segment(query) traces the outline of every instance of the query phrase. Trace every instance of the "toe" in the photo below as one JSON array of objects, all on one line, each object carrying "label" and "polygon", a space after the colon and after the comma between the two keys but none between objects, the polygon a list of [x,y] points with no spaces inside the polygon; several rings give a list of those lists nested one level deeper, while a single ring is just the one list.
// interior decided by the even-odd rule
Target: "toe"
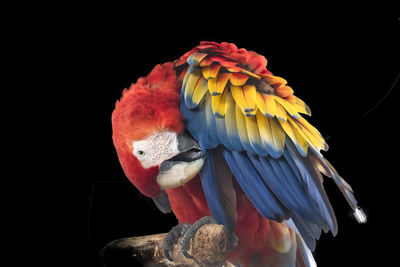
[{"label": "toe", "polygon": [[204,225],[209,224],[215,224],[217,223],[215,219],[213,217],[209,216],[205,216],[191,225],[189,225],[183,229],[182,233],[182,237],[180,241],[181,250],[185,257],[189,258],[193,258],[186,252],[189,250],[190,246],[190,241],[195,235],[198,229]]},{"label": "toe", "polygon": [[187,224],[181,223],[172,228],[168,233],[166,237],[164,238],[163,243],[163,251],[165,256],[169,261],[173,261],[172,257],[171,257],[170,253],[173,249],[175,243],[176,244],[177,243],[182,231],[186,226],[187,228]]}]

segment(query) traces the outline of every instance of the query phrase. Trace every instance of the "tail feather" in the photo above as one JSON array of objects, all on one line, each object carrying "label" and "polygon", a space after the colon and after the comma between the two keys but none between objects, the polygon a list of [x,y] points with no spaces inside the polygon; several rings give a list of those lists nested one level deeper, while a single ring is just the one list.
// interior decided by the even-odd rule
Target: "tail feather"
[{"label": "tail feather", "polygon": [[317,265],[313,256],[310,250],[306,245],[304,241],[300,235],[296,234],[297,249],[296,258],[296,267],[316,267]]},{"label": "tail feather", "polygon": [[317,163],[316,166],[327,176],[332,178],[344,196],[350,206],[353,210],[355,217],[359,223],[364,223],[367,221],[367,217],[363,211],[358,205],[357,201],[353,194],[353,190],[349,184],[341,177],[333,167],[323,156],[319,151],[314,148],[310,146],[311,152],[309,156],[313,162]]},{"label": "tail feather", "polygon": [[296,267],[316,267],[317,265],[314,258],[312,253],[301,236],[296,226],[291,219],[285,221],[285,224],[295,232],[295,236],[297,248],[296,257]]}]

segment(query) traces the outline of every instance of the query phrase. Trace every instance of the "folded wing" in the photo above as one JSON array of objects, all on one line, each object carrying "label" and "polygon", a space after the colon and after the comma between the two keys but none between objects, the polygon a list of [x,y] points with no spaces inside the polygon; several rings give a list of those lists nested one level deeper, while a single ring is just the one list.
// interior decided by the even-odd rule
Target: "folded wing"
[{"label": "folded wing", "polygon": [[[351,188],[322,156],[319,150],[327,150],[328,146],[317,129],[307,122],[300,114],[311,115],[310,110],[305,103],[295,96],[285,80],[258,66],[247,67],[234,55],[229,53],[218,43],[203,43],[183,57],[176,65],[187,66],[183,74],[181,97],[181,110],[188,130],[208,155],[209,159],[215,160],[214,150],[219,149],[218,157],[222,157],[247,196],[260,213],[266,218],[278,221],[292,219],[307,245],[312,251],[322,229],[337,234],[337,224],[335,216],[322,184],[321,172],[334,180],[355,212],[359,210]],[[212,170],[210,161],[202,175],[208,193],[221,191],[221,183],[217,181],[221,175],[216,175]],[[220,211],[228,203],[217,203],[222,200],[215,197],[208,197],[209,204],[220,219],[220,223],[228,223],[232,227],[232,220],[227,218],[232,215]]]}]

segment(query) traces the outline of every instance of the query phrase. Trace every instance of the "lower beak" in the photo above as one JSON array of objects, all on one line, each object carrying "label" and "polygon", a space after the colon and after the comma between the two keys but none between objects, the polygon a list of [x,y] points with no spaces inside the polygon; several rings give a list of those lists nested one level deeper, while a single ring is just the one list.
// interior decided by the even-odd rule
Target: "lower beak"
[{"label": "lower beak", "polygon": [[201,149],[197,142],[188,134],[184,133],[184,134],[178,136],[178,149],[180,153],[173,157],[165,161],[160,165],[160,169],[157,178],[157,182],[159,185],[162,190],[174,188],[182,185],[188,182],[196,176],[199,172],[203,166],[204,162],[204,157]]}]

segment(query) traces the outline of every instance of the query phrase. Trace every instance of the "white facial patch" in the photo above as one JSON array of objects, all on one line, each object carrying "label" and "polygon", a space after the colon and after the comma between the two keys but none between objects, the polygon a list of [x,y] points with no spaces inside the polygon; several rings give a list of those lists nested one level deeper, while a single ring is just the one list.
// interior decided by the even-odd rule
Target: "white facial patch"
[{"label": "white facial patch", "polygon": [[162,162],[175,156],[179,154],[177,136],[177,134],[173,132],[165,130],[161,132],[157,132],[150,136],[145,139],[138,141],[132,141],[133,149],[133,154],[140,162],[145,169],[155,166],[159,166]]}]

